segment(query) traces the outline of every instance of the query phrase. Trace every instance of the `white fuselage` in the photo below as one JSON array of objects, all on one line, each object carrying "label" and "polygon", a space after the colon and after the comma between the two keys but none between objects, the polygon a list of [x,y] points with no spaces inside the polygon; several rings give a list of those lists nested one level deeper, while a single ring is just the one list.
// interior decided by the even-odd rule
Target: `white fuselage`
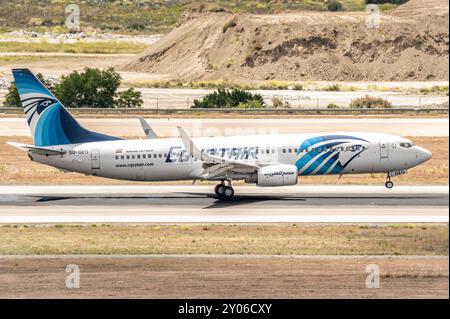
[{"label": "white fuselage", "polygon": [[[278,135],[266,135],[192,138],[193,141],[203,152],[230,160],[255,162],[261,165],[277,163],[297,166],[299,176],[310,175],[380,173],[409,169],[431,158],[431,153],[401,137],[384,134],[348,132],[334,133]],[[69,171],[115,179],[141,181],[201,180],[201,173],[205,167],[201,161],[193,158],[187,154],[180,138],[158,138],[159,139],[124,140],[53,146],[52,149],[66,151],[61,155],[52,155],[48,156],[30,153],[31,158],[35,161]],[[219,176],[215,179],[248,179],[248,172],[231,171],[225,176]]]}]

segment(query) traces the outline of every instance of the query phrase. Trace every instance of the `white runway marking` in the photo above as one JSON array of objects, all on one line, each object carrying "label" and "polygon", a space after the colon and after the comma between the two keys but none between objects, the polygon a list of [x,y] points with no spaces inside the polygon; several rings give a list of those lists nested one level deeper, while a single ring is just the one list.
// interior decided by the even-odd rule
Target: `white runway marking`
[{"label": "white runway marking", "polygon": [[[381,186],[303,186],[275,188],[259,188],[252,186],[237,186],[236,190],[242,199],[222,203],[216,199],[202,195],[211,193],[212,186],[172,186],[168,185],[136,186],[0,186],[0,205],[0,223],[6,224],[21,223],[412,223],[416,222],[431,223],[449,223],[449,209],[445,202],[448,195],[448,186],[433,186],[397,187],[389,191]],[[50,200],[38,201],[49,196]],[[384,204],[389,200],[392,205]]]}]

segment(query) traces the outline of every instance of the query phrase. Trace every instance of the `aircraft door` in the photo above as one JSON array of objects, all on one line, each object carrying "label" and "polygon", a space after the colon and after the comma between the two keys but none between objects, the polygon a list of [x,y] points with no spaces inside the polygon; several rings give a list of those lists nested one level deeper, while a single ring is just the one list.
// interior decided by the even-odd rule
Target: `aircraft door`
[{"label": "aircraft door", "polygon": [[388,145],[387,141],[380,141],[379,145],[380,149],[380,158],[383,159],[388,159],[389,157],[389,152]]},{"label": "aircraft door", "polygon": [[91,169],[100,169],[100,154],[99,150],[92,150],[91,153]]}]

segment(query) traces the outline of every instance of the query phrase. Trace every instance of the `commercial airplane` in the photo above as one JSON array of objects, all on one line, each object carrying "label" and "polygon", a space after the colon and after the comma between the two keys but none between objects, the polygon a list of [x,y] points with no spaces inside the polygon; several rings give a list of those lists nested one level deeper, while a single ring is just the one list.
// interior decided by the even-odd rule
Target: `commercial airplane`
[{"label": "commercial airplane", "polygon": [[416,166],[430,159],[432,154],[427,150],[402,137],[387,134],[348,132],[305,134],[265,135],[191,138],[182,127],[178,127],[181,138],[159,138],[143,120],[141,121],[148,138],[139,140],[127,140],[90,131],[82,127],[69,113],[55,96],[27,69],[13,69],[13,74],[20,98],[35,145],[26,145],[12,142],[8,143],[28,152],[29,158],[33,161],[52,166],[62,170],[114,179],[140,181],[210,180],[220,182],[215,188],[216,196],[221,199],[231,199],[234,195],[232,181],[239,180],[265,187],[285,186],[297,184],[299,177],[309,175],[387,173],[386,188],[393,188],[391,177],[406,173],[408,169]]}]

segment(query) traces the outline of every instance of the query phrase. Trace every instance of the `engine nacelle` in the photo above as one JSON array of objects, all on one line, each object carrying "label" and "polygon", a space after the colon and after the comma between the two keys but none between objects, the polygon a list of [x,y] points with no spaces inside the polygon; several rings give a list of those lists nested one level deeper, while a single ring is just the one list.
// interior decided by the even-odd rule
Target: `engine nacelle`
[{"label": "engine nacelle", "polygon": [[257,173],[257,186],[267,187],[274,186],[288,186],[297,184],[298,176],[298,168],[294,165],[289,165],[282,164],[278,165],[273,165],[264,167],[260,169]]}]

